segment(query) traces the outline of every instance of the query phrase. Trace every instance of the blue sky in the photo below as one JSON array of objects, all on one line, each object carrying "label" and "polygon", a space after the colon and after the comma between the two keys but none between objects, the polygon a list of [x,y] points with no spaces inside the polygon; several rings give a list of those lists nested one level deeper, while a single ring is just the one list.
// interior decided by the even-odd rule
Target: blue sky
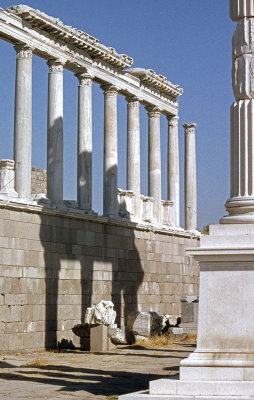
[{"label": "blue sky", "polygon": [[[228,0],[71,0],[28,0],[24,3],[60,19],[67,25],[72,25],[98,38],[100,42],[130,56],[134,59],[133,67],[150,68],[165,76],[172,82],[184,88],[184,93],[180,101],[179,117],[180,166],[181,174],[181,218],[182,224],[184,212],[183,200],[184,137],[182,123],[196,122],[198,202],[198,223],[199,229],[209,223],[217,223],[225,213],[224,204],[229,195],[229,107],[234,100],[231,87],[231,39],[235,25],[229,18]],[[64,199],[76,199],[76,158],[77,80],[70,71],[65,71],[64,80]],[[13,136],[13,107],[14,101],[15,55],[13,46],[0,40],[1,59],[0,63],[1,85],[0,129],[1,135],[0,158],[12,158]],[[46,169],[46,139],[47,67],[44,60],[34,56],[33,61],[33,166]],[[93,84],[93,197],[94,209],[100,212],[102,204],[103,115],[103,94],[98,85]],[[119,168],[119,187],[125,188],[126,140],[126,102],[122,96],[118,96]],[[147,115],[141,106],[141,145],[142,193],[147,195]],[[166,117],[161,117],[162,168],[162,198],[166,200],[166,152],[167,126]],[[0,0],[0,7],[5,8],[14,4],[6,0]]]}]

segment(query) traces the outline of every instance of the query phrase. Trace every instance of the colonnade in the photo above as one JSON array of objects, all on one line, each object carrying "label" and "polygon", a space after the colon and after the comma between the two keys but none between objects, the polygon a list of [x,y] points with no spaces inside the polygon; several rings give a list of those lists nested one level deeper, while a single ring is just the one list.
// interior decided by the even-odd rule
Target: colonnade
[{"label": "colonnade", "polygon": [[[31,193],[31,152],[32,130],[32,59],[33,49],[25,45],[15,45],[17,55],[16,66],[15,110],[14,143],[15,179],[15,188],[20,198],[30,199]],[[48,79],[47,149],[47,195],[52,204],[58,204],[63,202],[63,70],[64,66],[62,60],[49,60],[47,64],[49,68]],[[92,212],[92,87],[93,75],[88,70],[76,74],[78,81],[78,101],[77,198],[78,207],[88,213]],[[118,160],[117,147],[117,98],[119,89],[111,84],[105,83],[100,85],[104,95],[104,150],[103,173],[103,215],[110,217],[118,217],[118,194],[117,171]],[[126,99],[127,103],[127,190],[134,193],[134,215],[138,220],[141,205],[140,198],[140,131],[139,110],[141,101],[138,97],[127,95]],[[148,195],[154,199],[153,210],[154,220],[160,223],[162,218],[161,177],[160,115],[161,111],[157,106],[144,104],[148,114]],[[167,175],[167,188],[168,198],[172,203],[172,222],[174,226],[180,226],[179,184],[178,115],[166,115],[168,122]],[[196,229],[196,189],[195,184],[196,180],[195,159],[195,138],[194,131],[195,123],[191,126],[185,126],[186,142],[186,180],[185,180],[187,211],[186,229]]]}]

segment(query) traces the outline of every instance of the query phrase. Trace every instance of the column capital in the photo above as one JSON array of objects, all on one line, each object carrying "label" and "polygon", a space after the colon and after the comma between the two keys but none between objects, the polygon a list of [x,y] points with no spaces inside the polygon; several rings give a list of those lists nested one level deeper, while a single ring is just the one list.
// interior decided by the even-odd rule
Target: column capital
[{"label": "column capital", "polygon": [[168,125],[174,127],[178,126],[179,116],[169,115],[167,115]]},{"label": "column capital", "polygon": [[32,48],[26,44],[18,44],[13,46],[16,52],[18,60],[19,59],[31,59],[33,54],[33,48]]},{"label": "column capital", "polygon": [[156,117],[160,117],[161,112],[160,108],[159,108],[155,106],[146,106],[145,108],[148,113],[148,117],[151,118]]},{"label": "column capital", "polygon": [[103,91],[105,96],[115,96],[117,95],[119,90],[116,86],[109,84],[103,84],[100,86]]},{"label": "column capital", "polygon": [[75,75],[79,81],[79,85],[82,86],[90,86],[92,85],[92,81],[94,77],[95,76],[86,71],[81,72],[76,74]]},{"label": "column capital", "polygon": [[128,107],[139,107],[141,99],[137,98],[139,97],[133,96],[126,96],[125,98],[128,104],[127,103]]},{"label": "column capital", "polygon": [[57,59],[52,59],[47,61],[47,64],[49,68],[49,73],[62,73],[63,71],[63,64],[64,64],[61,60]]},{"label": "column capital", "polygon": [[197,126],[197,124],[195,123],[185,123],[187,124],[182,124],[182,125],[185,130],[185,132],[186,134],[193,133],[195,134],[195,130]]}]

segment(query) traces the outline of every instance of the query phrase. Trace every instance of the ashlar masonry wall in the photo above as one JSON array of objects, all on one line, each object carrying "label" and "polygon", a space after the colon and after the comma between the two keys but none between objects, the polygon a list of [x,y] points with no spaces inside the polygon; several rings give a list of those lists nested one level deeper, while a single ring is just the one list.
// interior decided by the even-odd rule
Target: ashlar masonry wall
[{"label": "ashlar masonry wall", "polygon": [[153,227],[136,225],[132,222],[101,217],[37,206],[13,205],[1,203],[0,208],[0,337],[1,351],[34,350],[55,347],[63,338],[70,341],[79,346],[79,338],[72,333],[71,327],[83,321],[86,308],[102,299],[113,300],[117,313],[117,323],[125,327],[127,314],[134,310],[147,311],[156,311],[161,314],[168,314],[180,315],[180,295],[197,295],[199,270],[197,264],[184,254],[184,248],[198,245],[198,239],[186,233],[155,230]]}]

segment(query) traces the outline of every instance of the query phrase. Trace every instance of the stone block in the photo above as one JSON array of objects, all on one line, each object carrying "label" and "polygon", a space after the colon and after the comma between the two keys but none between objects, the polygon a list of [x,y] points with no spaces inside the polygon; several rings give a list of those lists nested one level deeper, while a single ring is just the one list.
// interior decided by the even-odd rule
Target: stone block
[{"label": "stone block", "polygon": [[103,325],[99,325],[97,326],[91,327],[90,332],[90,351],[93,352],[106,352],[108,351],[116,348],[116,346],[112,344],[111,340],[108,337],[108,331],[107,326]]},{"label": "stone block", "polygon": [[133,333],[135,335],[139,335],[149,337],[147,336],[152,336],[161,332],[161,326],[162,320],[160,316],[155,312],[136,312],[129,314],[127,320],[127,327],[128,331]]}]

